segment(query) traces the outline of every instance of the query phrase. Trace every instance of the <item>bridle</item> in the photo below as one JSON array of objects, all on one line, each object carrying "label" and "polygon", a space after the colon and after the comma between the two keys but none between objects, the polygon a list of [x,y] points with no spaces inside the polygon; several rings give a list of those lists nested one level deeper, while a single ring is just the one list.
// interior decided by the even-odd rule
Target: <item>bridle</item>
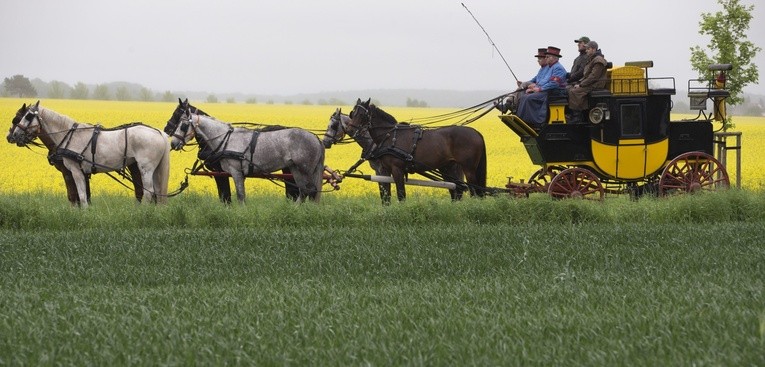
[{"label": "bridle", "polygon": [[[352,130],[352,132],[348,134],[355,139],[359,134],[369,130],[371,128],[372,120],[372,115],[370,110],[361,104],[356,104],[353,109],[349,115],[351,119],[347,126],[352,129],[346,129],[346,133],[348,130]],[[356,119],[359,109],[361,109],[364,115],[365,121],[364,121],[357,125],[353,123]]]},{"label": "bridle", "polygon": [[[331,116],[329,129],[324,133],[324,138],[330,140],[332,144],[335,144],[342,140],[347,133],[340,113],[335,113]],[[331,130],[334,132],[331,136],[329,132]]]},{"label": "bridle", "polygon": [[[39,111],[34,106],[30,106],[22,116],[17,115],[13,120],[11,129],[9,132],[10,135],[14,135],[15,129],[19,129],[24,132],[26,143],[30,142],[36,138],[41,132],[41,125],[39,119],[43,118],[39,115]],[[34,131],[30,131],[31,127],[36,129]],[[22,121],[26,121],[26,124],[22,125]],[[36,124],[32,124],[37,120],[38,120]]]},{"label": "bridle", "polygon": [[[199,117],[197,114],[197,122],[195,125],[193,122],[193,115],[187,107],[184,111],[179,118],[179,124],[174,130],[171,136],[177,139],[181,142],[178,146],[180,148],[187,144],[189,139],[191,139],[196,132],[195,126],[199,124]],[[180,134],[176,133],[180,130]]]}]

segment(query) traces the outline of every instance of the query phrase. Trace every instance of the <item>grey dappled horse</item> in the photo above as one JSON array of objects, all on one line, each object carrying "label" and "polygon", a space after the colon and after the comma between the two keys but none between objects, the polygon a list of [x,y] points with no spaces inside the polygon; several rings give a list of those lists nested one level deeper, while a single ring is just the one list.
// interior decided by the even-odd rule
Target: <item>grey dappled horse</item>
[{"label": "grey dappled horse", "polygon": [[[182,100],[178,98],[179,103],[168,121],[163,131],[168,135],[172,135],[176,129],[180,122],[180,118],[188,107],[190,112],[207,116],[212,117],[212,116],[189,103],[188,98]],[[225,176],[215,175],[213,177],[216,183],[219,198],[222,202],[227,204],[231,203],[231,190],[229,177]],[[294,201],[299,199],[299,191],[292,178],[285,177],[282,180],[285,186],[285,193],[286,197]],[[220,161],[207,161],[203,161],[205,169],[214,172],[224,172],[220,166]],[[204,155],[207,150],[211,149],[206,142],[202,139],[196,138],[200,155]],[[280,129],[286,127],[278,126],[267,126],[262,129]],[[287,167],[281,171],[288,176],[291,173]],[[243,125],[258,125],[260,124],[245,123],[236,123]]]},{"label": "grey dappled horse", "polygon": [[34,105],[22,106],[23,114],[11,128],[8,139],[20,146],[25,146],[38,137],[48,139],[52,152],[49,160],[60,160],[64,168],[70,172],[76,187],[79,204],[83,207],[88,207],[88,175],[93,173],[118,171],[135,165],[140,172],[133,180],[141,180],[142,195],[147,195],[152,198],[152,202],[164,203],[167,198],[169,172],[170,146],[166,134],[154,128],[138,123],[109,128],[79,122],[52,110],[40,107],[38,102]]},{"label": "grey dappled horse", "polygon": [[298,201],[303,201],[307,198],[319,202],[323,180],[325,151],[318,138],[311,132],[298,128],[288,128],[266,131],[233,126],[229,123],[223,122],[209,116],[193,113],[188,107],[180,118],[180,122],[172,134],[171,145],[173,149],[179,150],[193,138],[204,141],[210,149],[199,159],[207,161],[219,161],[221,169],[230,174],[234,181],[239,202],[245,202],[245,192],[244,181],[249,174],[266,174],[286,168],[290,170],[299,191]]}]

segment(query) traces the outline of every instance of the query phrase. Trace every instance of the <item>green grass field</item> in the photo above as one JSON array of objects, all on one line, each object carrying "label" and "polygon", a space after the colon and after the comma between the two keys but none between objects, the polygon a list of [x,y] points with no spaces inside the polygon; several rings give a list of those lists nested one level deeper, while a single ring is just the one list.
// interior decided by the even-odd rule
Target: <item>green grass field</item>
[{"label": "green grass field", "polygon": [[680,365],[765,365],[765,193],[731,190],[709,194],[634,201],[617,197],[604,202],[556,201],[542,195],[524,199],[500,197],[451,203],[445,198],[413,197],[405,203],[383,208],[373,195],[351,199],[326,196],[321,204],[294,205],[278,197],[256,196],[245,205],[224,206],[208,195],[182,195],[161,206],[127,204],[125,196],[98,196],[88,211],[68,207],[60,195],[21,194],[0,196],[0,365],[602,365],[657,366]]}]

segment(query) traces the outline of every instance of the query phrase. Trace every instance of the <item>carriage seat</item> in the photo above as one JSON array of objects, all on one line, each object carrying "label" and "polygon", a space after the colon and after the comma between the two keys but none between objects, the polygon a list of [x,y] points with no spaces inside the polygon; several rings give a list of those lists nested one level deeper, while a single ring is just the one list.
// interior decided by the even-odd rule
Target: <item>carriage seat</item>
[{"label": "carriage seat", "polygon": [[568,100],[567,95],[562,95],[564,96],[560,96],[550,97],[548,100],[550,105],[568,105]]}]

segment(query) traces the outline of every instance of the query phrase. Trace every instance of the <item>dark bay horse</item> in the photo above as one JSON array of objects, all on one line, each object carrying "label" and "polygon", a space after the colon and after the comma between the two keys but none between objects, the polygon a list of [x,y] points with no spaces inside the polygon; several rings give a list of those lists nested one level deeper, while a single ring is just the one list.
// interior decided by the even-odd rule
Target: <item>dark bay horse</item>
[{"label": "dark bay horse", "polygon": [[[57,146],[46,131],[42,131],[39,135],[39,139],[48,150],[48,159],[49,163],[62,173],[67,193],[68,201],[74,206],[80,206],[81,204],[76,184],[72,173],[65,165],[61,156],[56,154]],[[141,174],[136,162],[127,166],[134,186],[136,201],[141,202],[143,197],[143,185],[141,181]],[[12,125],[7,136],[8,143],[18,144],[12,134],[15,126],[20,122],[22,117],[28,112],[29,106],[23,104],[16,114],[12,121]],[[89,205],[91,197],[90,188],[90,176],[86,174],[85,181],[86,200]]]},{"label": "dark bay horse", "polygon": [[[169,135],[173,134],[180,122],[180,118],[187,109],[192,113],[212,117],[200,109],[190,104],[188,99],[182,100],[178,98],[179,103],[164,128],[164,132]],[[219,198],[224,203],[231,204],[231,190],[229,176],[212,176],[215,180]],[[294,201],[298,200],[299,194],[299,189],[295,183],[294,179],[284,179],[286,197]],[[219,161],[215,162],[204,162],[204,167],[213,172],[224,172]],[[207,142],[198,138],[199,150],[200,154],[206,150],[212,148],[208,146]],[[286,174],[291,174],[289,168],[286,168],[281,171]],[[273,129],[277,129],[281,127],[268,127]]]},{"label": "dark bay horse", "polygon": [[428,129],[421,126],[398,123],[394,117],[371,103],[371,98],[363,103],[359,98],[350,115],[350,120],[344,129],[351,137],[360,136],[368,132],[377,147],[369,156],[380,161],[382,174],[392,176],[396,185],[397,197],[400,202],[406,198],[404,176],[409,173],[418,173],[432,178],[434,172],[440,172],[442,180],[457,183],[457,188],[452,197],[459,200],[465,188],[462,177],[467,180],[467,188],[473,196],[484,196],[486,189],[486,180],[487,168],[485,143],[482,135],[474,129],[462,126],[450,126]]},{"label": "dark bay horse", "polygon": [[[143,124],[135,123],[107,129],[100,126],[78,122],[66,116],[49,109],[41,108],[38,101],[35,105],[22,106],[23,114],[17,121],[15,118],[8,139],[23,147],[37,138],[50,139],[49,143],[55,153],[48,160],[60,160],[64,166],[71,174],[76,187],[80,206],[88,207],[88,176],[93,173],[119,171],[134,165],[138,167],[143,195],[150,194],[152,201],[163,203],[167,198],[167,186],[169,170],[169,143],[165,134],[158,130]],[[140,179],[133,177],[134,182]]]}]

